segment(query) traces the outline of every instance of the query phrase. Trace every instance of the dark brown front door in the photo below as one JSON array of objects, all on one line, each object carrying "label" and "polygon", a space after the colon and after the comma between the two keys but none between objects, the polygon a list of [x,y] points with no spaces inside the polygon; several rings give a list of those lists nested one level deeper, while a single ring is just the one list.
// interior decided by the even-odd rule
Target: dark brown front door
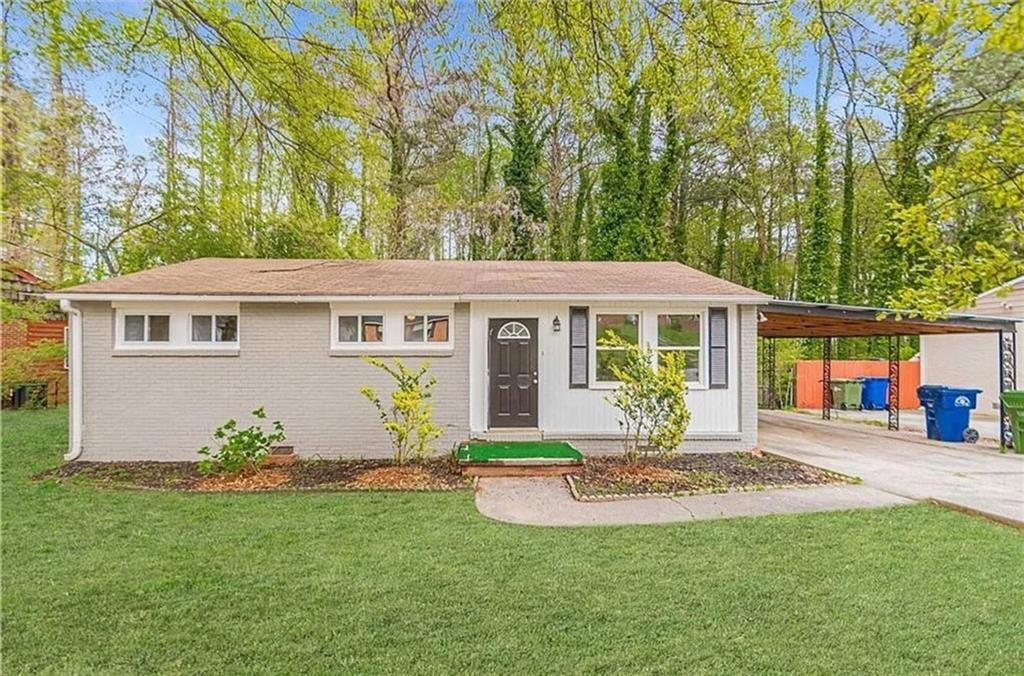
[{"label": "dark brown front door", "polygon": [[491,319],[489,325],[489,403],[491,427],[537,427],[537,392],[538,373],[537,368],[537,319]]}]

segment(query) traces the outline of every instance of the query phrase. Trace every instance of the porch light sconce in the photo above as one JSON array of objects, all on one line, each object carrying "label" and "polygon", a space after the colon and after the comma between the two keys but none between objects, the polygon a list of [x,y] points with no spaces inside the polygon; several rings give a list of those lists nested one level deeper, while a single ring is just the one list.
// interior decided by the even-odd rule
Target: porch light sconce
[{"label": "porch light sconce", "polygon": [[556,315],[552,323],[552,327],[554,332],[560,332],[561,328],[561,323],[559,317]]}]

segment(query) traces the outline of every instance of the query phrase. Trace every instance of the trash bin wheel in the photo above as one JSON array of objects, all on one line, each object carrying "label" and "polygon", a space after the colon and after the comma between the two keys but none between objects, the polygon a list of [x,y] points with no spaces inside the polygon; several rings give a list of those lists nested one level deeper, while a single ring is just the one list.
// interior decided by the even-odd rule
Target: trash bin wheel
[{"label": "trash bin wheel", "polygon": [[843,410],[847,410],[847,405],[845,402],[841,402],[839,405],[839,409]]},{"label": "trash bin wheel", "polygon": [[980,435],[976,429],[968,427],[964,430],[963,434],[963,438],[965,442],[975,444],[978,440]]}]

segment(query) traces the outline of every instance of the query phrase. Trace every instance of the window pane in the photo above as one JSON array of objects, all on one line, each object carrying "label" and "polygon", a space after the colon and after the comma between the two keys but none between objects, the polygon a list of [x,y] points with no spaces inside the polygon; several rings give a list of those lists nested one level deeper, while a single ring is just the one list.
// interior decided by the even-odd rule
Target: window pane
[{"label": "window pane", "polygon": [[140,341],[144,341],[145,337],[145,315],[124,315],[124,340],[133,342]]},{"label": "window pane", "polygon": [[676,360],[682,360],[684,364],[685,377],[688,382],[698,382],[700,379],[700,351],[696,350],[659,350],[659,365],[664,362],[665,356],[669,354],[676,354]]},{"label": "window pane", "polygon": [[193,316],[191,328],[191,340],[195,342],[207,342],[212,340],[212,316]]},{"label": "window pane", "polygon": [[605,349],[596,351],[596,363],[595,376],[597,381],[613,382],[618,380],[615,376],[611,368],[613,364],[619,366],[620,368],[624,366],[626,359],[626,352],[623,350],[612,350]]},{"label": "window pane", "polygon": [[218,315],[216,319],[217,328],[216,339],[219,342],[235,342],[237,339],[237,315],[228,315],[226,316]]},{"label": "window pane", "polygon": [[382,342],[383,338],[383,316],[379,315],[362,316],[362,342]]},{"label": "window pane", "polygon": [[700,319],[699,315],[682,314],[658,315],[658,344],[665,347],[678,346],[700,346]]},{"label": "window pane", "polygon": [[149,315],[149,335],[148,340],[151,342],[165,342],[169,341],[169,315]]},{"label": "window pane", "polygon": [[423,324],[424,316],[420,315],[406,315],[404,318],[404,338],[405,342],[423,342],[424,338],[423,333]]},{"label": "window pane", "polygon": [[599,341],[610,332],[628,342],[634,344],[638,344],[639,330],[639,314],[598,314],[596,318],[596,337]]},{"label": "window pane", "polygon": [[338,316],[338,338],[339,342],[357,342],[358,338],[358,316]]},{"label": "window pane", "polygon": [[427,342],[447,342],[449,334],[449,317],[446,315],[436,316],[438,315],[427,316]]}]

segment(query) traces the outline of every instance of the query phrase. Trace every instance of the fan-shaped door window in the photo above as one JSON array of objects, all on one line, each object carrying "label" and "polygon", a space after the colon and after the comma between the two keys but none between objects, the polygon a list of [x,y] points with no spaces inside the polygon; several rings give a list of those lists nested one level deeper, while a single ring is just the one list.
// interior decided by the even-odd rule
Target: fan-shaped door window
[{"label": "fan-shaped door window", "polygon": [[496,337],[500,340],[519,339],[526,340],[532,337],[529,330],[523,323],[516,321],[506,322],[500,328]]}]

